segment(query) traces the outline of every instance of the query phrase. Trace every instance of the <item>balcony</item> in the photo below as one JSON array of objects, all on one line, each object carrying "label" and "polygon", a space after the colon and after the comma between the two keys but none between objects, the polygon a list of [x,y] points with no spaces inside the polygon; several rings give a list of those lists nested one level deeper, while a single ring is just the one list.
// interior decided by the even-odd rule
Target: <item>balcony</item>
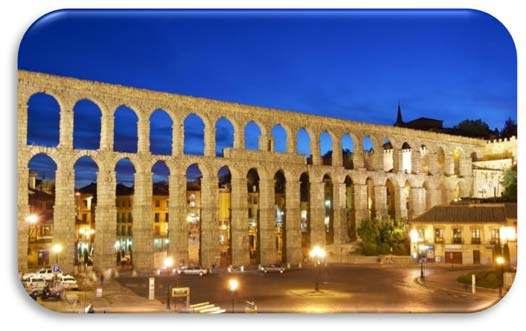
[{"label": "balcony", "polygon": [[481,239],[479,238],[472,238],[471,240],[471,244],[476,245],[482,244],[481,243]]},{"label": "balcony", "polygon": [[453,244],[461,244],[463,243],[462,238],[453,238],[452,243]]}]

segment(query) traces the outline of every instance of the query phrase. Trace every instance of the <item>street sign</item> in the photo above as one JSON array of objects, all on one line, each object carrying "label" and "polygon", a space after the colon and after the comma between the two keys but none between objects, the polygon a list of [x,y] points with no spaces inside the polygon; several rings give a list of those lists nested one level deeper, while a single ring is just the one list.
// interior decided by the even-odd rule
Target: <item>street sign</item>
[{"label": "street sign", "polygon": [[149,277],[149,297],[148,295],[149,300],[154,300],[155,284],[155,278],[153,277]]},{"label": "street sign", "polygon": [[172,288],[172,297],[188,297],[190,294],[190,288],[188,287],[182,287],[180,288]]}]

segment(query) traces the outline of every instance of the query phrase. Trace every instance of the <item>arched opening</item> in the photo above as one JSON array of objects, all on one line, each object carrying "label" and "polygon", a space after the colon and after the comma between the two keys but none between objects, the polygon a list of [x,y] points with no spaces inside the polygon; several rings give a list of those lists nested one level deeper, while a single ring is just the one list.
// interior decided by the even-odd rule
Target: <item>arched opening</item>
[{"label": "arched opening", "polygon": [[390,219],[395,220],[396,218],[396,211],[395,190],[395,186],[393,182],[389,179],[388,178],[385,185],[386,187],[386,193],[387,211],[387,215],[388,215]]},{"label": "arched opening", "polygon": [[161,109],[157,109],[151,114],[150,119],[150,129],[149,134],[150,144],[149,148],[151,153],[155,155],[172,155],[172,146],[173,122],[170,116],[165,111]]},{"label": "arched opening", "polygon": [[432,208],[432,197],[430,185],[428,182],[424,182],[423,186],[423,190],[424,194],[423,200],[425,203],[425,209],[426,211]]},{"label": "arched opening", "polygon": [[319,138],[320,140],[320,154],[322,162],[322,165],[332,165],[332,155],[333,153],[332,138],[329,132],[325,130],[321,133]]},{"label": "arched opening", "polygon": [[374,145],[371,136],[367,135],[363,138],[362,144],[364,159],[364,165],[366,169],[366,170],[371,171],[369,170],[374,170]]},{"label": "arched opening", "polygon": [[354,188],[352,180],[349,176],[346,176],[344,183],[345,183],[345,196],[346,220],[347,226],[348,236],[351,241],[355,241],[357,238],[357,231],[355,214],[354,195]]},{"label": "arched opening", "polygon": [[312,158],[311,143],[310,136],[306,129],[304,128],[300,128],[297,133],[296,138],[296,152],[301,155],[305,156],[307,165],[308,164],[312,164]]},{"label": "arched opening", "polygon": [[137,129],[138,117],[132,109],[123,105],[117,108],[114,114],[114,151],[120,152],[135,153],[137,152],[138,144],[138,133]]},{"label": "arched opening", "polygon": [[333,185],[331,177],[327,174],[323,176],[324,192],[324,221],[326,237],[326,244],[330,245],[330,244],[334,243],[334,219],[333,196]]},{"label": "arched opening", "polygon": [[100,148],[101,118],[102,114],[98,106],[93,102],[87,99],[82,99],[76,103],[73,109],[74,118],[73,137],[73,149],[83,149],[96,150]]},{"label": "arched opening", "polygon": [[302,248],[303,258],[306,259],[310,248],[310,235],[311,231],[310,220],[310,186],[309,175],[307,172],[303,172],[300,177],[300,229],[302,237]]},{"label": "arched opening", "polygon": [[462,152],[459,148],[455,149],[452,156],[453,158],[453,162],[454,168],[453,166],[454,171],[454,175],[459,176],[461,175],[461,162]]},{"label": "arched opening", "polygon": [[203,120],[197,115],[192,113],[187,116],[184,121],[184,155],[204,155],[204,132],[205,126]]},{"label": "arched opening", "polygon": [[448,191],[447,186],[443,183],[441,183],[439,187],[440,192],[441,196],[441,204],[444,205],[448,205],[449,203]]},{"label": "arched opening", "polygon": [[127,158],[123,158],[117,162],[115,167],[116,177],[116,219],[117,223],[116,234],[116,241],[114,246],[116,253],[116,258],[117,264],[124,268],[132,268],[133,264],[133,206],[135,175],[135,168],[132,162]]},{"label": "arched opening", "polygon": [[445,153],[444,149],[440,147],[437,152],[437,157],[436,155],[438,172],[440,174],[447,174],[446,170]]},{"label": "arched opening", "polygon": [[248,206],[247,211],[248,221],[249,251],[251,264],[260,264],[260,222],[259,217],[260,213],[259,204],[259,182],[260,178],[256,169],[252,168],[247,172],[247,192]]},{"label": "arched opening", "polygon": [[260,140],[262,131],[256,122],[252,121],[251,121],[246,124],[246,125],[244,129],[245,143],[245,149],[250,150],[260,150]]},{"label": "arched opening", "polygon": [[218,215],[219,237],[218,235],[220,254],[220,265],[227,266],[232,264],[232,243],[231,220],[231,173],[228,167],[226,166],[220,168],[217,174],[218,180]]},{"label": "arched opening", "polygon": [[409,182],[410,181],[406,181],[404,185],[402,194],[405,204],[406,216],[408,220],[412,220],[412,219],[414,215],[413,202],[411,198],[411,186]]},{"label": "arched opening", "polygon": [[164,161],[158,161],[151,167],[152,177],[152,204],[154,221],[152,230],[154,235],[153,243],[154,253],[154,265],[159,266],[167,255],[168,253],[169,239],[168,235],[169,213],[169,182],[170,170]]},{"label": "arched opening", "polygon": [[389,139],[385,137],[385,139],[382,146],[383,148],[383,170],[386,172],[392,172],[394,169],[394,151],[393,146]]},{"label": "arched opening", "polygon": [[39,146],[54,147],[58,146],[60,137],[60,105],[54,97],[45,93],[35,93],[29,99],[27,105],[27,144]]},{"label": "arched opening", "polygon": [[95,212],[97,203],[97,180],[98,166],[89,156],[85,156],[78,159],[74,165],[75,177],[75,223],[76,231],[75,253],[74,264],[86,267],[93,265],[95,235],[96,225],[96,216]]},{"label": "arched opening", "polygon": [[401,151],[402,155],[401,162],[401,169],[403,173],[407,174],[412,173],[412,149],[410,145],[406,142],[404,142],[402,146],[402,150]]},{"label": "arched opening", "polygon": [[342,137],[341,141],[342,155],[342,164],[345,169],[354,169],[353,159],[354,151],[354,147],[352,139],[350,135],[345,133]]},{"label": "arched opening", "polygon": [[426,145],[421,145],[420,148],[420,165],[421,173],[425,175],[429,175],[431,174],[430,161],[430,154],[428,149]]},{"label": "arched opening", "polygon": [[287,151],[287,135],[286,131],[282,125],[280,124],[276,124],[272,129],[272,140],[273,144],[272,149],[274,152],[281,153],[286,153]]},{"label": "arched opening", "polygon": [[369,219],[375,219],[376,217],[376,207],[374,195],[374,183],[371,177],[366,179],[367,197],[367,207],[368,215]]},{"label": "arched opening", "polygon": [[28,163],[29,174],[28,189],[29,214],[25,216],[29,226],[28,233],[28,241],[27,260],[29,268],[45,267],[49,266],[52,258],[51,246],[53,239],[55,192],[55,177],[57,166],[53,159],[45,154],[36,154]]},{"label": "arched opening", "polygon": [[283,171],[279,170],[274,176],[275,217],[275,225],[276,245],[276,249],[278,253],[278,259],[283,263],[285,263],[287,259],[286,254],[286,180]]},{"label": "arched opening", "polygon": [[201,185],[202,173],[197,164],[191,164],[186,170],[186,190],[187,208],[186,221],[188,224],[188,247],[189,265],[200,265],[201,259],[201,205]]},{"label": "arched opening", "polygon": [[453,202],[458,202],[461,198],[461,190],[460,183],[456,183],[453,189],[451,198]]},{"label": "arched opening", "polygon": [[233,148],[234,142],[234,128],[231,122],[225,117],[220,117],[215,124],[215,136],[216,156],[220,157],[224,157],[224,149],[229,148]]}]

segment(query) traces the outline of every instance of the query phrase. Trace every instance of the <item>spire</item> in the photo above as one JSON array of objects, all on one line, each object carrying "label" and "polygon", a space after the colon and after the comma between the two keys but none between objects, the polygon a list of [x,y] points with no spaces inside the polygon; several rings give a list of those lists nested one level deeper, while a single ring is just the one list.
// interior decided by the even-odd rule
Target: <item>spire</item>
[{"label": "spire", "polygon": [[395,123],[394,126],[401,126],[405,123],[403,121],[401,109],[400,102],[398,102],[397,113],[397,118]]}]

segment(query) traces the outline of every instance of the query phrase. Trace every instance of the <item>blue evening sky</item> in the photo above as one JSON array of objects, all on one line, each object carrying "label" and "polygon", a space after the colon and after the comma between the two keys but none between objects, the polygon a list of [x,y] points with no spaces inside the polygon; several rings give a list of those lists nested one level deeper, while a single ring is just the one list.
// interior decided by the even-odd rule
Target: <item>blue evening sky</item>
[{"label": "blue evening sky", "polygon": [[[480,12],[463,10],[447,11],[243,11],[90,11],[58,11],[44,17],[31,26],[21,42],[18,68],[182,94],[284,109],[360,121],[391,125],[395,120],[397,102],[401,103],[404,120],[425,116],[444,120],[445,126],[451,126],[466,118],[483,119],[493,128],[501,128],[508,117],[516,120],[516,56],[513,41],[504,27],[492,17]],[[78,146],[96,144],[97,120],[83,120],[76,138]],[[52,141],[53,116],[34,115],[49,127],[30,129],[30,139]],[[123,110],[123,125],[120,132],[123,148],[133,144],[134,118]],[[188,123],[189,139],[185,145],[185,151],[199,153],[199,120]],[[154,120],[158,144],[169,141],[170,124],[162,114]],[[228,123],[222,123],[219,140],[229,138]],[[34,107],[48,109],[48,101],[36,100]],[[306,142],[300,140],[300,152],[307,153]],[[91,104],[79,105],[89,116]]]}]

